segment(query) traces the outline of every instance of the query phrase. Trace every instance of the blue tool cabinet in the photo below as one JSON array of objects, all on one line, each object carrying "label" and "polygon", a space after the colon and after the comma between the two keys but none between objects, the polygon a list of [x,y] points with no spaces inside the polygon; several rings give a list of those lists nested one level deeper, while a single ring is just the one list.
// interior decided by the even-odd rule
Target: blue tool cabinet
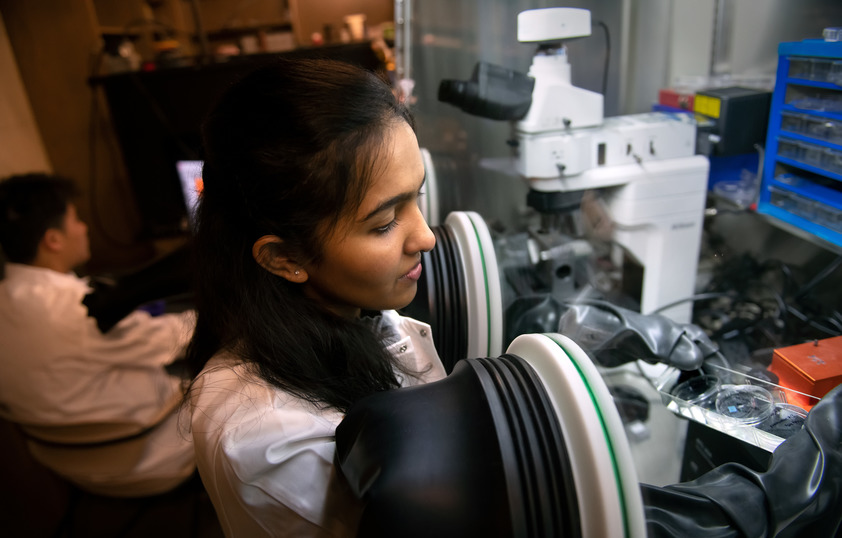
[{"label": "blue tool cabinet", "polygon": [[787,228],[795,228],[842,248],[842,41],[811,40],[780,43],[776,83],[772,98],[757,211],[785,224]]}]

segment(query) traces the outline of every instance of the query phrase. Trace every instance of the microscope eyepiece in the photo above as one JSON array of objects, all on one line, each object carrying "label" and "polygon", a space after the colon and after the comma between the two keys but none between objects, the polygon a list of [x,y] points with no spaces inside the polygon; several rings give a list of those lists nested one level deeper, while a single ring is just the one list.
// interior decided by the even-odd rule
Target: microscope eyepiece
[{"label": "microscope eyepiece", "polygon": [[439,101],[455,105],[466,113],[495,120],[519,120],[525,117],[531,105],[535,80],[526,74],[484,62],[477,62],[470,80],[465,81],[445,79],[441,81],[438,94]]}]

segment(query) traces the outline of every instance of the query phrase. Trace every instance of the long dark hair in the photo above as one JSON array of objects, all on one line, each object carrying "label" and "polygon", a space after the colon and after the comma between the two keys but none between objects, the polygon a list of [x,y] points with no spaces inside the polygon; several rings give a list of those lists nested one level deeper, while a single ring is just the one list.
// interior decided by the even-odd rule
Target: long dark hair
[{"label": "long dark hair", "polygon": [[249,74],[226,92],[203,125],[204,160],[203,183],[195,228],[197,327],[186,356],[196,375],[219,350],[231,350],[269,383],[315,403],[345,411],[360,397],[397,386],[392,359],[372,331],[355,320],[341,318],[305,296],[299,286],[266,270],[255,261],[251,246],[264,234],[281,237],[285,251],[295,253],[299,262],[319,262],[321,242],[346,212],[355,211],[364,196],[388,128],[400,121],[413,125],[409,111],[395,98],[389,85],[374,73],[340,62],[328,60],[284,60]]}]

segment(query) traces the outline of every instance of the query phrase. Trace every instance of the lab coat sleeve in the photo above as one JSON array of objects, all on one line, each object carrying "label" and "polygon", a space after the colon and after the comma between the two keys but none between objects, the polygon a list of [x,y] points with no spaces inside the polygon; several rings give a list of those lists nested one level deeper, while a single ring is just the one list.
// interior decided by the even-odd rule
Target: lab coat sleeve
[{"label": "lab coat sleeve", "polygon": [[165,314],[154,317],[143,311],[133,312],[105,334],[100,333],[93,319],[87,319],[86,326],[88,337],[87,346],[91,357],[96,361],[113,362],[129,366],[163,366],[171,363],[182,355],[195,327],[195,312],[191,310],[176,314]]}]

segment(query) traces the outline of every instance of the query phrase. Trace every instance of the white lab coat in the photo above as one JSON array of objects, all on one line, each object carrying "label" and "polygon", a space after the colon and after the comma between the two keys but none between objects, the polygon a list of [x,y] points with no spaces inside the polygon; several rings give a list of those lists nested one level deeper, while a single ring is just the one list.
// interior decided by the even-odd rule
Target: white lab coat
[{"label": "white lab coat", "polygon": [[[334,432],[344,415],[334,410],[322,410],[263,381],[230,355],[222,354],[213,358],[198,377],[191,393],[192,431],[199,472],[213,503],[227,538],[354,536],[359,515],[359,506],[350,493],[335,479],[334,458],[335,449]],[[420,378],[401,376],[403,387],[443,379],[446,374],[434,347],[429,326],[388,310],[382,315],[399,333],[401,339],[386,348],[412,370],[422,372]]]},{"label": "white lab coat", "polygon": [[[132,313],[103,335],[81,301],[90,290],[85,279],[44,268],[8,263],[0,289],[0,416],[21,425],[30,436],[58,444],[30,443],[31,452],[43,464],[91,492],[117,496],[137,496],[163,492],[183,481],[195,471],[191,440],[178,429],[178,409],[183,393],[182,380],[168,374],[164,368],[182,353],[195,325],[194,312],[153,317],[142,311]],[[90,446],[92,443],[131,436],[154,426],[150,432],[127,441]],[[67,447],[67,443],[84,443],[88,446]]]}]

